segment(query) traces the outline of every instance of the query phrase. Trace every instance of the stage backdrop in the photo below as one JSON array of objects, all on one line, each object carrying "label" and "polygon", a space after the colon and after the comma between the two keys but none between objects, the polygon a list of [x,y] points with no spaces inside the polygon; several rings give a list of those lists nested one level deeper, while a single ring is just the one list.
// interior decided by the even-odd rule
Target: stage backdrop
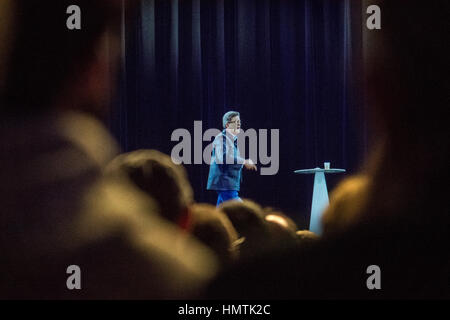
[{"label": "stage backdrop", "polygon": [[[178,128],[187,128],[193,135],[194,121],[202,121],[203,129],[221,128],[222,115],[231,109],[240,111],[244,129],[280,129],[280,167],[277,175],[265,176],[244,170],[240,196],[253,199],[263,205],[281,208],[299,223],[301,228],[307,228],[312,195],[313,176],[294,175],[293,170],[323,166],[323,161],[330,161],[332,167],[347,169],[349,174],[354,173],[367,153],[367,129],[363,109],[361,83],[362,74],[361,47],[362,12],[359,1],[313,0],[302,1],[248,0],[142,0],[138,17],[123,13],[122,47],[123,61],[118,94],[109,120],[111,128],[125,152],[148,147],[170,154],[176,143],[171,141],[171,133]],[[196,201],[215,203],[217,195],[206,188],[209,165],[186,165]],[[337,176],[329,175],[326,179],[330,190],[344,175]]]}]

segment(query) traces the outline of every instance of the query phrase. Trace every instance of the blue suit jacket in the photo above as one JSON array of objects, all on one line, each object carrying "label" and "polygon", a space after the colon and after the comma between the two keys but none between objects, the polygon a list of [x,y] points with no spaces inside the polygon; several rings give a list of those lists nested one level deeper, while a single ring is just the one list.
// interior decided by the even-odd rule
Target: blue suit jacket
[{"label": "blue suit jacket", "polygon": [[208,190],[215,190],[219,191],[232,190],[240,191],[240,184],[242,177],[242,168],[244,163],[244,159],[240,157],[240,153],[237,144],[237,136],[227,135],[225,129],[220,134],[216,136],[213,144],[212,155],[208,180],[207,187]]}]

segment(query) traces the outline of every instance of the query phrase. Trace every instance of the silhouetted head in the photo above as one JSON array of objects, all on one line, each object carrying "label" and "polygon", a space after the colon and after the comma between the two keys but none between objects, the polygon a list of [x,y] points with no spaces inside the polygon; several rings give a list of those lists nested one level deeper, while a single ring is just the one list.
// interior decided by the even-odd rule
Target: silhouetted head
[{"label": "silhouetted head", "polygon": [[433,1],[424,5],[423,1],[401,0],[397,1],[375,1],[381,8],[381,30],[365,30],[366,40],[366,64],[368,101],[378,136],[383,137],[386,151],[385,157],[389,157],[391,161],[397,162],[399,171],[416,170],[412,175],[425,170],[420,166],[433,167],[448,164],[449,160],[448,117],[450,83],[447,67],[450,54],[448,43],[448,32],[450,25],[448,17],[450,6],[449,1]]},{"label": "silhouetted head", "polygon": [[297,231],[297,227],[294,221],[285,214],[279,210],[272,208],[268,207],[263,210],[264,214],[264,218],[268,226],[271,237],[272,245],[274,248],[285,247],[291,246],[296,244],[297,238],[295,232]]},{"label": "silhouetted head", "polygon": [[298,230],[296,233],[297,238],[299,246],[308,246],[313,244],[319,240],[319,236],[316,234],[308,230]]},{"label": "silhouetted head", "polygon": [[381,30],[365,30],[365,47],[367,90],[369,107],[372,113],[371,119],[375,125],[378,145],[373,147],[370,172],[372,188],[367,203],[367,209],[377,215],[393,216],[403,212],[407,218],[417,216],[411,213],[416,210],[431,215],[442,210],[431,210],[428,205],[437,203],[436,199],[444,197],[448,192],[448,187],[436,181],[446,181],[449,175],[447,167],[450,162],[450,140],[448,136],[448,113],[450,85],[448,70],[448,58],[450,54],[448,43],[448,32],[450,25],[448,14],[450,7],[450,1],[435,1],[429,2],[400,0],[398,1],[375,1],[381,8]]},{"label": "silhouetted head", "polygon": [[124,173],[136,186],[156,200],[160,208],[161,214],[167,219],[184,228],[188,227],[190,213],[189,208],[193,201],[193,192],[184,167],[173,163],[171,157],[155,150],[140,150],[122,154],[115,158],[108,166],[107,171],[112,172]]},{"label": "silhouetted head", "polygon": [[238,233],[239,237],[245,238],[243,243],[241,245],[241,258],[247,258],[253,256],[271,248],[271,243],[270,230],[268,225],[264,218],[264,213],[262,207],[256,203],[250,200],[245,199],[242,201],[233,200],[222,203],[219,207],[228,217]]},{"label": "silhouetted head", "polygon": [[270,207],[265,207],[263,210],[264,215],[266,221],[272,221],[279,224],[285,228],[290,230],[295,233],[298,229],[298,228],[295,222],[287,215],[281,211],[281,210]]},{"label": "silhouetted head", "polygon": [[221,211],[214,206],[207,204],[194,204],[191,209],[192,216],[190,230],[192,234],[213,250],[218,256],[220,260],[225,267],[231,263],[235,262],[239,255],[238,234],[227,216]]}]

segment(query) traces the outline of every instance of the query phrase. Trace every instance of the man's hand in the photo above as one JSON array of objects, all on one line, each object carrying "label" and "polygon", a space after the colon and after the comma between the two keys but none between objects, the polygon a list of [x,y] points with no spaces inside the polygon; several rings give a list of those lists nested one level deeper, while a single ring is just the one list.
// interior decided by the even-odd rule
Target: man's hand
[{"label": "man's hand", "polygon": [[257,171],[257,168],[253,161],[250,159],[248,159],[244,161],[244,165],[247,170],[252,170]]}]

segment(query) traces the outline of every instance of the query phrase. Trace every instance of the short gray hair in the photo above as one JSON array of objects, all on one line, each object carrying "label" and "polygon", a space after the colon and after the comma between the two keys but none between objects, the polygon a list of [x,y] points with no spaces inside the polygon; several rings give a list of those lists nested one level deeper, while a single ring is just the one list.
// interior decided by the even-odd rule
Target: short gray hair
[{"label": "short gray hair", "polygon": [[226,124],[230,122],[231,122],[232,118],[239,116],[240,118],[240,113],[236,111],[228,111],[230,112],[225,113],[223,117],[223,128],[226,128]]}]

